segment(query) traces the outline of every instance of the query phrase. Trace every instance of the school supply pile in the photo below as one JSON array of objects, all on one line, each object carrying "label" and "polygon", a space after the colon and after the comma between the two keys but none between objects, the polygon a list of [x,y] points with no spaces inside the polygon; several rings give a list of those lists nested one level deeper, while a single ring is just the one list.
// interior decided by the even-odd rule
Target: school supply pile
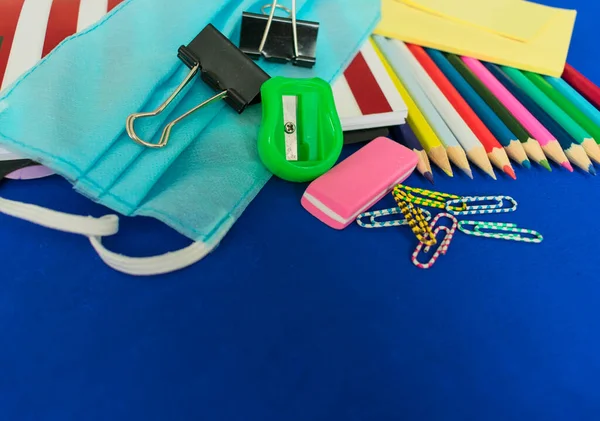
[{"label": "school supply pile", "polygon": [[[343,230],[355,221],[363,228],[410,227],[419,243],[411,258],[416,267],[428,269],[447,252],[456,231],[473,236],[533,243],[542,242],[540,233],[510,223],[458,219],[465,216],[514,212],[518,202],[506,195],[460,196],[408,187],[402,183],[416,170],[433,184],[432,163],[452,178],[456,168],[473,180],[479,171],[496,180],[496,169],[515,180],[518,171],[531,169],[533,163],[552,172],[551,162],[573,172],[573,166],[595,176],[593,162],[600,163],[600,89],[564,62],[576,13],[516,0],[487,1],[383,0],[383,20],[377,3],[366,0],[291,0],[285,5],[276,0],[258,9],[252,0],[199,6],[195,0],[176,0],[177,8],[160,0],[127,0],[97,24],[80,31],[121,1],[113,0],[94,6],[77,2],[79,13],[66,12],[66,3],[49,1],[40,11],[51,29],[59,13],[70,25],[48,38],[37,57],[13,53],[22,42],[20,21],[34,10],[22,5],[11,10],[14,24],[0,47],[0,68],[7,85],[0,96],[0,142],[12,151],[4,171],[25,170],[37,161],[69,179],[80,193],[123,214],[155,217],[195,241],[190,247],[163,256],[136,259],[116,254],[103,247],[101,237],[118,233],[118,218],[114,215],[98,218],[72,216],[0,198],[0,211],[52,228],[86,236],[103,261],[119,271],[137,275],[166,273],[195,263],[213,250],[272,174],[288,182],[309,182],[300,204],[313,216],[334,229]],[[362,149],[336,165],[345,142],[370,140]],[[390,191],[399,206],[381,210],[371,210]],[[33,125],[20,124],[34,112],[39,116]],[[129,22],[142,19],[150,24],[132,27]],[[436,216],[421,206],[443,211]],[[119,92],[119,102],[106,92]],[[81,30],[56,48],[60,40]],[[36,61],[51,51],[41,65]],[[529,25],[522,24],[526,12]]]},{"label": "school supply pile", "polygon": [[[285,141],[292,141],[297,130],[297,158],[309,157],[312,167],[332,165],[339,156],[334,144],[331,154],[324,156],[321,147],[338,128],[314,123],[311,118],[333,102],[330,82],[348,66],[381,17],[379,4],[366,0],[291,0],[290,15],[274,19],[277,2],[271,4],[266,19],[254,19],[251,40],[243,30],[244,12],[264,16],[253,0],[200,3],[195,0],[127,0],[91,28],[66,40],[0,95],[0,144],[17,153],[40,162],[70,180],[78,192],[126,216],[144,215],[156,218],[194,241],[189,247],[166,255],[140,259],[116,254],[103,246],[102,237],[118,233],[118,217],[114,215],[98,218],[70,215],[0,198],[0,211],[44,226],[85,236],[105,263],[122,272],[137,275],[163,274],[191,265],[211,253],[272,175],[259,158],[257,136],[264,115],[264,127],[276,134],[273,153],[285,155]],[[261,90],[278,76],[298,81],[272,90],[275,101],[267,99],[264,112],[260,106]],[[303,81],[321,79],[318,89],[297,89]],[[271,38],[284,46],[274,54],[266,41]],[[261,52],[259,57],[244,53],[238,45]],[[334,104],[328,115],[340,124]],[[315,52],[304,42],[310,36]],[[269,125],[269,117],[280,123]]]},{"label": "school supply pile", "polygon": [[[408,225],[419,242],[411,258],[414,265],[422,269],[430,269],[440,256],[446,254],[456,230],[473,236],[530,243],[540,243],[544,237],[536,231],[519,227],[509,222],[494,222],[467,219],[459,221],[456,217],[509,213],[517,210],[518,204],[512,197],[501,195],[477,196],[461,196],[411,187],[401,184],[416,169],[418,157],[408,149],[387,138],[377,138],[310,184],[303,195],[301,203],[306,210],[316,218],[330,227],[339,230],[344,230],[354,221],[363,228],[396,228]],[[397,207],[379,210],[368,210],[390,192],[397,203]],[[420,206],[443,210],[435,216]],[[430,255],[428,261],[423,262],[421,257],[422,251]],[[449,225],[443,225],[441,221],[448,221]]]}]

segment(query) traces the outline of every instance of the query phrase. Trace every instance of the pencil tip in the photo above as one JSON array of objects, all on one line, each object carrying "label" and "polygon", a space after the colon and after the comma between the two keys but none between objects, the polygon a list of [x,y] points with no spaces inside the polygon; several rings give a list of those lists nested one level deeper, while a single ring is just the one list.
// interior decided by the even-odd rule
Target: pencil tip
[{"label": "pencil tip", "polygon": [[562,166],[568,170],[569,172],[573,172],[574,171],[573,168],[569,162],[565,161],[566,162],[561,163],[561,167]]},{"label": "pencil tip", "polygon": [[453,177],[453,173],[451,169],[446,169],[442,168],[443,172],[450,177]]},{"label": "pencil tip", "polygon": [[596,174],[597,174],[595,169],[591,163],[588,169],[588,172],[594,176],[596,176]]},{"label": "pencil tip", "polygon": [[543,159],[545,160],[542,160],[538,163],[541,165],[546,169],[551,172],[552,172],[552,169],[548,161],[549,160]]},{"label": "pencil tip", "polygon": [[463,172],[471,179],[473,179],[473,174],[471,169],[469,168],[463,168]]},{"label": "pencil tip", "polygon": [[431,184],[434,184],[433,174],[431,172],[427,171],[428,172],[423,173],[424,178],[428,180]]},{"label": "pencil tip", "polygon": [[512,178],[515,180],[516,180],[516,175],[512,167],[511,167],[507,165],[503,167],[503,171],[507,174]]},{"label": "pencil tip", "polygon": [[529,160],[526,160],[521,163],[521,164],[524,168],[529,169],[531,169],[531,164]]}]

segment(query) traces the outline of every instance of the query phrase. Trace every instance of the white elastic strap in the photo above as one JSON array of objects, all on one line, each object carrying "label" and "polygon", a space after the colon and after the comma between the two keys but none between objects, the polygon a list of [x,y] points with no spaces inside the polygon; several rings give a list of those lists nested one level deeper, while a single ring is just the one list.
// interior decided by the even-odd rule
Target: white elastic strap
[{"label": "white elastic strap", "polygon": [[119,228],[119,218],[115,215],[109,215],[99,218],[78,216],[55,211],[38,206],[0,198],[0,212],[21,219],[49,228],[61,231],[88,236],[108,236],[116,234]]},{"label": "white elastic strap", "polygon": [[208,247],[205,243],[196,242],[183,249],[157,256],[141,258],[132,258],[109,251],[102,244],[101,237],[89,237],[91,243],[94,248],[102,260],[109,266],[118,271],[132,275],[145,276],[164,274],[179,270],[189,266],[197,262],[206,256],[213,249]]},{"label": "white elastic strap", "polygon": [[92,245],[102,260],[109,266],[117,271],[132,275],[145,276],[164,274],[185,268],[197,262],[207,255],[215,247],[209,247],[205,243],[197,242],[183,249],[154,257],[136,258],[129,257],[109,251],[102,244],[101,237],[117,234],[119,227],[119,218],[115,215],[108,215],[98,218],[81,216],[64,213],[33,205],[0,198],[0,212],[21,219],[55,230],[82,235],[88,237]]}]

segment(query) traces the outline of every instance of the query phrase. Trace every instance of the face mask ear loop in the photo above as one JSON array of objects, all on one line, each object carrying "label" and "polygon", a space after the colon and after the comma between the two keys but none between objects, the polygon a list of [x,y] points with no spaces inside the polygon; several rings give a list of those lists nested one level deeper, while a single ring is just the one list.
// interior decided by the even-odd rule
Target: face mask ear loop
[{"label": "face mask ear loop", "polygon": [[142,258],[132,258],[109,251],[102,244],[102,237],[117,234],[119,229],[119,219],[117,215],[108,215],[98,218],[87,216],[87,217],[55,211],[38,206],[0,198],[0,213],[15,217],[24,220],[55,230],[82,235],[88,237],[92,245],[102,260],[109,266],[117,271],[131,275],[146,276],[164,274],[185,268],[199,261],[212,251],[214,247],[201,242],[196,242],[183,249],[158,256]]},{"label": "face mask ear loop", "polygon": [[99,218],[79,216],[51,210],[43,207],[0,198],[0,212],[48,228],[60,231],[87,236],[108,236],[116,234],[119,229],[119,218],[115,215],[107,215]]},{"label": "face mask ear loop", "polygon": [[89,237],[90,242],[102,260],[110,267],[120,272],[131,275],[142,276],[150,276],[170,273],[190,266],[199,261],[209,254],[215,246],[210,246],[201,242],[196,242],[185,248],[172,252],[157,256],[140,258],[134,258],[115,253],[108,250],[102,245],[101,237]]}]

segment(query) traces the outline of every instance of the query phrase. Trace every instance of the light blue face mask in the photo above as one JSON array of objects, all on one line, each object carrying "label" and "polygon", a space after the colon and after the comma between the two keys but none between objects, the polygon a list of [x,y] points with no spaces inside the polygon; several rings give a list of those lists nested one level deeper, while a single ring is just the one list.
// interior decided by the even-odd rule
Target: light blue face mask
[{"label": "light blue face mask", "polygon": [[[0,96],[0,143],[7,148],[44,164],[70,180],[80,193],[125,215],[142,215],[157,218],[194,241],[187,249],[157,257],[136,259],[115,254],[102,247],[101,237],[118,232],[117,216],[99,218],[77,217],[0,199],[0,211],[56,229],[86,235],[106,263],[120,271],[141,275],[170,272],[198,261],[215,247],[271,176],[259,160],[256,143],[261,117],[261,105],[250,106],[241,116],[222,101],[214,103],[184,120],[173,129],[168,146],[162,149],[150,149],[134,143],[125,132],[125,120],[131,113],[154,110],[169,96],[190,71],[177,57],[178,46],[187,44],[210,22],[238,46],[242,11],[259,11],[265,1],[247,0],[202,1],[194,0],[128,0],[99,23],[84,32],[71,37]],[[260,65],[268,74],[303,78],[320,77],[330,82],[344,69],[373,30],[380,16],[380,3],[372,0],[297,0],[298,18],[320,22],[316,65],[311,69],[260,61]],[[143,139],[157,141],[164,125],[216,93],[196,77],[160,116],[136,121],[136,131]]]}]

